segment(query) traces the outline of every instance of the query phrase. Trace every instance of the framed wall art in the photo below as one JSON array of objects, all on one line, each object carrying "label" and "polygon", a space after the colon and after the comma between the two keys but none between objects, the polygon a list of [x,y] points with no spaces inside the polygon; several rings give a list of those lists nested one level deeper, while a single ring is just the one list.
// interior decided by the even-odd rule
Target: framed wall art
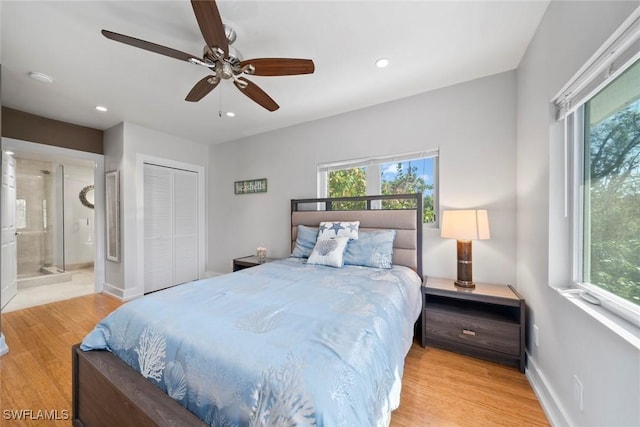
[{"label": "framed wall art", "polygon": [[106,207],[106,257],[108,261],[120,262],[120,251],[119,208],[120,202],[119,179],[119,170],[106,172],[105,177]]}]

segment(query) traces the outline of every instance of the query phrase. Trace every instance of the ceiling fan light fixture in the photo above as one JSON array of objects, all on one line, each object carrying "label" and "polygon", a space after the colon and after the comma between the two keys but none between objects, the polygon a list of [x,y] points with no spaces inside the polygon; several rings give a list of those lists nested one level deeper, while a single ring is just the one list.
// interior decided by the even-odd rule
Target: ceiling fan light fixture
[{"label": "ceiling fan light fixture", "polygon": [[[240,52],[230,45],[236,41],[236,32],[229,26],[223,24],[216,2],[217,0],[200,1],[192,0],[191,3],[200,32],[205,42],[202,58],[172,48],[103,29],[101,32],[104,37],[114,41],[207,68],[210,74],[197,82],[184,99],[189,102],[196,102],[200,100],[214,89],[224,80],[233,80],[234,85],[246,96],[262,107],[271,112],[276,111],[279,107],[277,103],[257,85],[243,78],[237,78],[240,74],[245,73],[260,76],[282,76],[312,74],[316,67],[311,59],[287,58],[255,58],[251,60],[244,61]],[[222,109],[218,113],[222,118]]]},{"label": "ceiling fan light fixture", "polygon": [[236,41],[237,35],[234,29],[230,26],[226,24],[223,24],[225,36],[227,39],[229,44],[233,44]]},{"label": "ceiling fan light fixture", "polygon": [[224,79],[229,79],[235,77],[232,66],[228,62],[224,62],[222,65],[221,76]]},{"label": "ceiling fan light fixture", "polygon": [[37,72],[29,72],[28,74],[31,79],[44,83],[48,83],[49,84],[53,83],[53,78],[43,73]]},{"label": "ceiling fan light fixture", "polygon": [[384,68],[388,66],[390,63],[389,59],[385,58],[379,58],[375,63],[376,67],[380,68]]},{"label": "ceiling fan light fixture", "polygon": [[239,50],[232,46],[229,46],[229,50],[227,58],[225,58],[225,62],[227,62],[231,64],[231,65],[235,67],[239,67],[240,64],[243,60],[244,59],[242,55]]}]

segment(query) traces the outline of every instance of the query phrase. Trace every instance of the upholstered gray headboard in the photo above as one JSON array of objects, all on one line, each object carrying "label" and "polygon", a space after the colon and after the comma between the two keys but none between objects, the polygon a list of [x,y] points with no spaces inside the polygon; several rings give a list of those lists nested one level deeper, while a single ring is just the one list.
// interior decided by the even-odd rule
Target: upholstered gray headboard
[{"label": "upholstered gray headboard", "polygon": [[[394,243],[393,264],[406,266],[414,270],[422,277],[422,195],[417,194],[402,195],[368,196],[344,198],[331,198],[297,199],[291,200],[291,248],[295,246],[298,225],[317,227],[321,221],[360,221],[360,230],[366,230],[395,229],[397,234]],[[412,206],[410,208],[390,209],[380,209],[383,200],[409,202],[404,204]],[[364,206],[359,210],[333,210],[344,203],[348,202],[352,205]],[[395,203],[397,207],[403,203]]]}]

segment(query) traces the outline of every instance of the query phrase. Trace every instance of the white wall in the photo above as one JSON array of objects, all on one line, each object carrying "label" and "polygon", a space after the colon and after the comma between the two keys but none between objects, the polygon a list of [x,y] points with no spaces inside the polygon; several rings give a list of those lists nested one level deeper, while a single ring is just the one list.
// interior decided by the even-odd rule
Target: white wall
[{"label": "white wall", "polygon": [[[94,209],[82,205],[78,195],[85,186],[94,184],[94,168],[75,165],[64,165],[64,204],[65,214],[64,218],[65,224],[64,230],[65,254],[65,264],[68,268],[78,264],[94,263],[95,254],[95,236]],[[96,195],[94,190],[90,196],[91,200]]]},{"label": "white wall", "polygon": [[[117,170],[122,170],[123,166],[124,146],[124,123],[120,123],[104,132],[103,143],[105,168],[105,172]],[[105,278],[104,291],[120,297],[124,297],[124,263],[105,260]],[[121,246],[121,255],[126,249]],[[120,215],[122,219],[122,203]],[[120,237],[122,241],[122,227]],[[123,187],[121,181],[121,192]]]},{"label": "white wall", "polygon": [[[267,246],[269,256],[284,257],[290,252],[290,198],[317,197],[317,163],[379,155],[386,155],[440,148],[440,209],[481,207],[489,210],[492,240],[474,242],[474,280],[502,283],[515,283],[516,214],[515,123],[515,72],[508,72],[344,114],[210,147],[210,215],[209,268],[219,272],[230,272],[232,258],[254,253],[257,246]],[[455,278],[456,241],[440,239],[438,230],[425,227],[424,252],[424,274]],[[233,181],[267,177],[269,192],[261,194],[233,195]]]},{"label": "white wall", "polygon": [[192,164],[203,167],[206,175],[208,167],[208,146],[130,123],[125,122],[105,132],[105,162],[107,171],[116,169],[120,171],[120,222],[121,230],[120,263],[107,261],[107,282],[109,286],[105,286],[105,290],[121,298],[129,299],[141,295],[143,291],[143,284],[137,282],[138,269],[143,267],[137,261],[137,201],[138,195],[136,189],[137,176],[143,172],[136,167],[138,155],[147,155],[172,161]]},{"label": "white wall", "polygon": [[[562,143],[557,136],[556,127],[548,102],[607,39],[639,3],[610,1],[594,2],[574,2],[552,1],[517,71],[517,127],[518,258],[517,281],[518,289],[527,300],[529,338],[535,322],[539,329],[539,343],[538,347],[529,339],[529,375],[541,381],[543,397],[548,397],[547,408],[556,425],[591,426],[640,426],[640,355],[636,349],[562,297],[548,286],[550,280],[556,282],[566,275],[566,269],[559,266],[554,239],[562,218],[558,217],[555,195],[563,186],[562,163]],[[584,387],[584,408],[581,412],[573,396],[573,378],[575,374]]]}]

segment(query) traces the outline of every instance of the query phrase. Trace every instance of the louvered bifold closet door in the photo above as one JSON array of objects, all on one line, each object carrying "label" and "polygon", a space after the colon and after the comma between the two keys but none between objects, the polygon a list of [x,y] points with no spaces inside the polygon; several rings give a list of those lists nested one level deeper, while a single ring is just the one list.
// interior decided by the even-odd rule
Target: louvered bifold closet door
[{"label": "louvered bifold closet door", "polygon": [[197,173],[183,170],[173,170],[174,203],[174,257],[175,275],[174,279],[176,284],[183,283],[198,279],[198,177]]},{"label": "louvered bifold closet door", "polygon": [[144,169],[144,289],[145,293],[165,288],[174,285],[173,263],[172,208],[172,169],[153,165],[145,164]]}]

